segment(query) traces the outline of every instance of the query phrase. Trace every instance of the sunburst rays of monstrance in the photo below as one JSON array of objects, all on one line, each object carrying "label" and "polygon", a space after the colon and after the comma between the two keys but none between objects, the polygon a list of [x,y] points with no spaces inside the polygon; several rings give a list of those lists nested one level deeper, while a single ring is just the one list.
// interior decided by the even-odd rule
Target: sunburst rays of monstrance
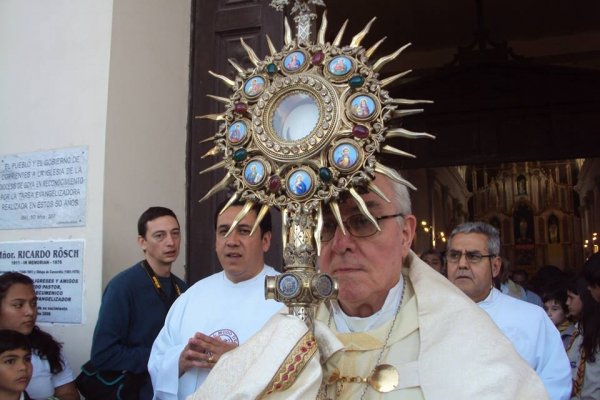
[{"label": "sunburst rays of monstrance", "polygon": [[315,43],[300,37],[293,39],[289,22],[285,19],[284,48],[277,52],[270,38],[266,37],[270,53],[263,60],[240,38],[241,43],[254,67],[245,69],[233,60],[229,60],[237,75],[232,78],[208,71],[231,89],[230,97],[207,96],[225,105],[225,112],[195,117],[221,122],[217,132],[201,142],[213,142],[214,146],[201,157],[220,156],[221,160],[200,173],[222,168],[226,170],[226,176],[207,192],[200,202],[222,190],[230,189],[234,192],[220,214],[238,200],[246,202],[230,227],[227,236],[257,203],[261,205],[252,232],[256,230],[270,206],[282,211],[282,234],[285,264],[283,274],[267,278],[265,283],[266,297],[286,303],[290,312],[311,326],[316,308],[320,301],[337,296],[337,281],[329,275],[317,272],[315,265],[321,244],[320,237],[325,209],[334,216],[342,232],[346,234],[338,203],[346,195],[357,204],[359,211],[381,230],[359,194],[361,190],[371,191],[386,201],[390,201],[374,182],[375,174],[380,173],[394,181],[415,189],[394,170],[377,161],[378,153],[387,153],[407,158],[413,155],[384,143],[387,138],[435,138],[427,133],[413,132],[403,128],[389,129],[386,125],[390,120],[422,112],[420,108],[398,109],[399,106],[410,106],[431,101],[391,98],[385,88],[411,71],[383,78],[378,75],[381,68],[398,57],[409,44],[388,55],[372,61],[373,55],[385,38],[366,49],[360,45],[374,23],[375,17],[343,47],[341,43],[348,20],[344,23],[332,42],[326,42],[327,17],[324,11]]}]

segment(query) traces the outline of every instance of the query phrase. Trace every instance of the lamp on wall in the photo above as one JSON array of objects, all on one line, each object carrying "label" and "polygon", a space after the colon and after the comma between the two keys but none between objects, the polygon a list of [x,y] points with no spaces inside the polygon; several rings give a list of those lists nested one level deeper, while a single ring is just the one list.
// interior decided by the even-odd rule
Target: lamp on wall
[{"label": "lamp on wall", "polygon": [[441,242],[446,243],[446,237],[444,231],[439,231],[436,235],[436,231],[434,226],[427,221],[426,220],[422,220],[421,222],[421,226],[422,230],[430,236],[431,245],[435,250],[436,244],[436,240],[440,240]]},{"label": "lamp on wall", "polygon": [[592,254],[596,253],[599,251],[598,236],[597,232],[593,232],[592,235],[591,239],[585,239],[584,242],[584,246],[583,244],[584,249],[590,249],[587,251],[591,251]]}]

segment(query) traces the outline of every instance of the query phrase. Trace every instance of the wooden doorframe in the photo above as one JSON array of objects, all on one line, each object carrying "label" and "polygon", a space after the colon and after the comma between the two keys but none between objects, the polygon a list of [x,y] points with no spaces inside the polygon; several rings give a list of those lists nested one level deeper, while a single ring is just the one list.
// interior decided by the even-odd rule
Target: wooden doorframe
[{"label": "wooden doorframe", "polygon": [[[214,184],[221,180],[225,173],[221,170],[201,175],[198,173],[216,162],[215,157],[199,158],[212,147],[212,143],[199,143],[212,135],[219,129],[216,122],[197,119],[197,116],[223,111],[223,106],[205,96],[209,94],[225,97],[229,96],[228,88],[219,80],[209,75],[208,70],[230,77],[234,77],[234,70],[227,60],[234,59],[240,65],[249,66],[250,62],[240,43],[240,37],[254,49],[260,58],[269,52],[265,36],[267,33],[277,47],[282,44],[283,30],[283,15],[269,6],[270,0],[218,0],[214,1],[192,0],[192,22],[190,62],[190,90],[189,94],[187,156],[186,164],[187,172],[187,225],[186,280],[191,283],[217,272],[221,269],[215,253],[215,238],[213,221],[217,206],[225,197],[227,193],[220,193],[199,204],[199,201]],[[277,246],[279,240],[275,240],[266,261],[275,266],[280,265],[281,245]]]}]

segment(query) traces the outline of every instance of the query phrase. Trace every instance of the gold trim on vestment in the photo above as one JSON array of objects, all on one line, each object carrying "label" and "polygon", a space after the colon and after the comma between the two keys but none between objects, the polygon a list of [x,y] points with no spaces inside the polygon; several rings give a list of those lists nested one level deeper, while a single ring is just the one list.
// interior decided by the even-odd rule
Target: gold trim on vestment
[{"label": "gold trim on vestment", "polygon": [[281,365],[277,372],[258,398],[259,399],[278,391],[283,391],[287,389],[292,385],[316,352],[318,348],[314,335],[311,331],[307,331],[290,352]]}]

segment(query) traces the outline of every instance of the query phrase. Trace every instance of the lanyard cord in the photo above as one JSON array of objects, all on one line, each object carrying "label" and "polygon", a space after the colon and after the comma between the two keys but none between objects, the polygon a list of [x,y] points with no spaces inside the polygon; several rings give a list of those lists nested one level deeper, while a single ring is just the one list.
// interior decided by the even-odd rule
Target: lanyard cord
[{"label": "lanyard cord", "polygon": [[159,296],[170,308],[171,304],[175,301],[175,299],[181,295],[181,290],[174,277],[172,273],[170,276],[171,284],[172,284],[171,299],[167,299],[167,296],[161,285],[159,280],[156,274],[145,259],[141,263]]}]

